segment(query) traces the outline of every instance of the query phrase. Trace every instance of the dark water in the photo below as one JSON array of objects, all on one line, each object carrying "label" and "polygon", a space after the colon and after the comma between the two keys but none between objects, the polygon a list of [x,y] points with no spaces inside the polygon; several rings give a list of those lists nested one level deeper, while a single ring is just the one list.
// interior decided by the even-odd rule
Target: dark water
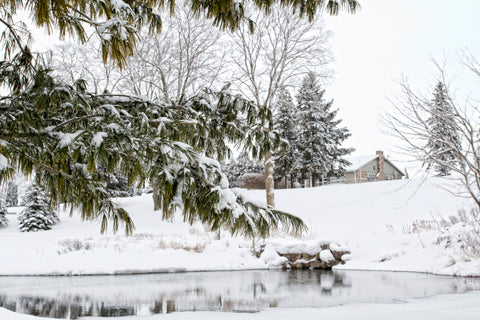
[{"label": "dark water", "polygon": [[365,302],[397,303],[407,298],[422,297],[446,293],[462,293],[474,290],[480,290],[480,278],[460,278],[408,273],[353,271],[307,271],[297,270],[279,271],[250,271],[183,273],[121,276],[63,277],[0,277],[0,306],[16,312],[55,318],[72,319],[89,316],[114,317],[132,315],[146,315],[186,311],[256,312],[266,308],[283,307],[323,307],[342,304]]}]

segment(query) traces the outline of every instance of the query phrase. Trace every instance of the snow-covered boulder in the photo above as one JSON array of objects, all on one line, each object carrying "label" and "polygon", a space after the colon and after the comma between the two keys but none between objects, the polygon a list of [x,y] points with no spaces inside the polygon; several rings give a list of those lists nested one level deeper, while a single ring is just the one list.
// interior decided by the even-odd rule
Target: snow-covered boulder
[{"label": "snow-covered boulder", "polygon": [[320,260],[326,262],[330,262],[336,260],[331,251],[329,250],[322,250],[319,255]]},{"label": "snow-covered boulder", "polygon": [[275,253],[285,259],[284,266],[294,269],[330,269],[334,266],[341,263],[343,264],[347,259],[343,261],[342,257],[348,257],[350,251],[345,247],[343,247],[334,242],[321,241],[317,240],[311,241],[295,241],[288,243],[282,242],[266,245],[269,247],[269,251],[268,255],[272,255],[271,250],[275,250]]},{"label": "snow-covered boulder", "polygon": [[285,257],[279,255],[272,244],[267,244],[265,247],[263,252],[260,257],[268,266],[270,268],[281,267],[287,263],[288,259]]}]

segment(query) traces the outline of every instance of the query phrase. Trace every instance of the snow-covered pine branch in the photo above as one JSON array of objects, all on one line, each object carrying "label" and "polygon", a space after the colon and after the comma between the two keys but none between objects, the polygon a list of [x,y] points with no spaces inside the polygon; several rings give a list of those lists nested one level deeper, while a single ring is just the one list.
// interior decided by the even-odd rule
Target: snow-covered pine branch
[{"label": "snow-covered pine branch", "polygon": [[211,165],[204,165],[205,155],[221,160],[231,153],[228,143],[240,144],[247,149],[263,150],[257,146],[260,140],[264,145],[274,143],[275,137],[261,125],[272,114],[259,111],[254,104],[237,95],[230,94],[227,87],[218,92],[207,90],[182,102],[169,104],[153,102],[145,98],[125,95],[106,94],[102,95],[87,93],[84,87],[57,83],[45,70],[36,75],[34,84],[19,95],[3,99],[0,108],[4,110],[12,110],[9,116],[0,117],[0,139],[8,141],[1,149],[2,154],[15,169],[27,175],[35,174],[36,182],[50,192],[52,204],[64,203],[79,211],[83,219],[100,219],[103,232],[111,221],[115,231],[123,221],[127,232],[132,232],[134,225],[127,212],[113,203],[111,199],[112,194],[106,189],[106,175],[115,172],[125,177],[129,185],[140,186],[149,181],[153,185],[157,208],[163,210],[165,218],[174,209],[181,209],[187,222],[197,219],[218,227],[227,224],[233,229],[237,217],[233,205],[227,208],[216,206],[224,199],[215,189],[227,190],[228,186],[219,171],[218,165],[212,173]]}]

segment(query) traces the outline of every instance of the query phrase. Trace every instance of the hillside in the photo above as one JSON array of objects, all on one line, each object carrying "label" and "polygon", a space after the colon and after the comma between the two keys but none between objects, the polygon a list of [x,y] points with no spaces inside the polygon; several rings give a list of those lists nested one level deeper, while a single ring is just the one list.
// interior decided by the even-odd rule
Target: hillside
[{"label": "hillside", "polygon": [[[303,218],[310,228],[310,233],[305,237],[334,240],[352,250],[351,260],[336,268],[353,269],[406,271],[427,272],[441,274],[468,275],[480,275],[480,235],[479,222],[475,227],[461,223],[455,224],[459,210],[466,210],[469,217],[473,203],[468,199],[455,196],[458,187],[455,182],[440,178],[432,177],[427,179],[421,178],[416,179],[366,183],[353,185],[333,185],[308,189],[278,190],[276,194],[276,204],[277,208],[292,212]],[[468,242],[477,242],[471,247],[457,237],[467,233]],[[260,199],[264,193],[257,191],[247,191],[250,196]],[[449,222],[445,227],[441,227],[443,218]],[[450,216],[454,216],[454,226],[449,223]],[[477,214],[477,223],[480,218]]]},{"label": "hillside", "polygon": [[[282,190],[276,191],[277,208],[291,212],[303,218],[309,228],[309,232],[298,238],[278,233],[273,237],[264,241],[277,247],[312,246],[321,241],[332,241],[349,248],[352,252],[351,259],[339,268],[356,269],[414,271],[460,275],[480,275],[479,242],[479,229],[467,223],[450,223],[444,227],[439,227],[434,223],[421,223],[426,229],[415,229],[413,223],[418,220],[435,220],[457,214],[459,208],[469,210],[470,202],[466,199],[455,197],[447,190],[454,190],[452,182],[435,178],[412,180],[380,182],[351,185],[335,185],[306,189]],[[134,234],[129,237],[119,234],[99,234],[100,227],[98,222],[82,222],[78,216],[69,217],[67,212],[60,212],[61,222],[48,231],[27,233],[18,232],[15,214],[9,214],[10,225],[0,228],[0,256],[5,263],[0,264],[0,275],[53,274],[104,274],[173,271],[226,270],[279,267],[251,255],[252,240],[230,237],[227,231],[222,232],[220,239],[201,225],[188,226],[178,217],[172,221],[161,221],[159,214],[153,211],[150,194],[137,197],[118,199],[119,203],[130,212],[136,226]],[[264,196],[263,191],[245,191],[249,197],[262,201]],[[468,242],[457,242],[459,233]],[[12,212],[19,212],[22,208],[10,208]]]}]

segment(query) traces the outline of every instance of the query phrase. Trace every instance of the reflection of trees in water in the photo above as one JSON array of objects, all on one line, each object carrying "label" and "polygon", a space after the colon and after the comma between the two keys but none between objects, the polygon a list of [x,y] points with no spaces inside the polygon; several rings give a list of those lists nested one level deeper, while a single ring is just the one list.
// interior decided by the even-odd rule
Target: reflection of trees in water
[{"label": "reflection of trees in water", "polygon": [[164,299],[161,298],[154,301],[153,306],[149,309],[152,314],[157,314],[190,311],[216,311],[231,312],[260,311],[262,308],[273,307],[279,303],[273,299],[266,301],[263,299],[256,299],[250,300],[225,298],[220,295],[216,295],[207,298],[199,299],[183,299],[179,297],[175,300],[174,298]]},{"label": "reflection of trees in water", "polygon": [[155,300],[154,303],[154,305],[151,309],[150,307],[150,312],[152,312],[154,314],[158,314],[162,313],[163,307],[162,301]]},{"label": "reflection of trees in water", "polygon": [[[66,319],[77,319],[83,317],[93,316],[100,317],[117,317],[137,315],[137,309],[140,305],[120,306],[108,305],[102,302],[85,302],[81,305],[70,302],[59,301],[51,298],[44,298],[24,296],[14,297],[8,297],[3,294],[0,298],[0,306],[9,310],[20,313],[43,317]],[[155,314],[170,313],[178,311],[228,311],[232,312],[239,311],[256,311],[260,310],[259,302],[263,307],[274,306],[275,302],[265,304],[261,301],[249,300],[224,299],[220,295],[194,302],[190,301],[184,301],[181,303],[171,298],[167,299],[161,298],[153,301],[152,306],[148,308],[151,314]]]},{"label": "reflection of trees in water", "polygon": [[24,296],[9,298],[4,295],[0,296],[0,307],[16,312],[42,317],[70,319],[77,319],[81,317],[93,316],[108,317],[114,317],[136,315],[136,308],[133,306],[111,306],[101,302],[94,302],[87,304],[80,305],[72,302],[64,302],[49,298],[44,298]]},{"label": "reflection of trees in water", "polygon": [[225,292],[211,292],[210,286],[199,285],[192,288],[186,288],[182,290],[168,291],[157,295],[155,299],[149,301],[138,299],[132,302],[120,305],[111,302],[107,302],[91,296],[63,294],[56,298],[0,295],[0,306],[13,311],[38,316],[68,319],[76,319],[89,316],[104,317],[117,317],[133,315],[137,315],[139,310],[147,311],[151,314],[171,313],[178,311],[215,311],[238,312],[253,312],[266,308],[277,307],[285,296],[285,290],[304,290],[305,285],[316,288],[316,284],[322,289],[317,292],[323,295],[331,295],[331,288],[349,286],[344,284],[345,275],[341,273],[298,270],[292,270],[274,274],[273,287],[271,287],[272,279],[258,274],[251,279],[251,284],[246,286],[244,292],[240,292],[241,297],[233,296],[229,289]]},{"label": "reflection of trees in water", "polygon": [[321,293],[329,296],[334,288],[347,288],[351,287],[351,282],[346,273],[340,272],[320,270],[301,270],[293,269],[288,272],[288,279],[286,285],[291,289],[301,289],[307,284],[311,285],[316,284],[321,292]]},{"label": "reflection of trees in water", "polygon": [[[38,316],[69,319],[91,316],[104,317],[117,317],[137,314],[137,309],[142,305],[146,305],[151,314],[171,313],[177,311],[227,311],[231,312],[240,311],[257,311],[263,308],[276,307],[279,303],[279,299],[275,297],[276,287],[268,293],[268,284],[259,277],[254,278],[245,298],[233,298],[228,294],[209,294],[208,290],[200,286],[172,293],[158,295],[154,301],[138,302],[120,306],[96,300],[92,297],[78,295],[68,296],[64,295],[59,299],[27,296],[9,297],[5,295],[0,296],[0,306],[13,311]],[[344,286],[342,277],[336,273],[314,272],[295,270],[280,274],[280,286],[294,287],[300,288],[306,284],[318,283],[322,289],[322,294],[330,294],[332,287]],[[329,285],[321,285],[328,281]]]}]

